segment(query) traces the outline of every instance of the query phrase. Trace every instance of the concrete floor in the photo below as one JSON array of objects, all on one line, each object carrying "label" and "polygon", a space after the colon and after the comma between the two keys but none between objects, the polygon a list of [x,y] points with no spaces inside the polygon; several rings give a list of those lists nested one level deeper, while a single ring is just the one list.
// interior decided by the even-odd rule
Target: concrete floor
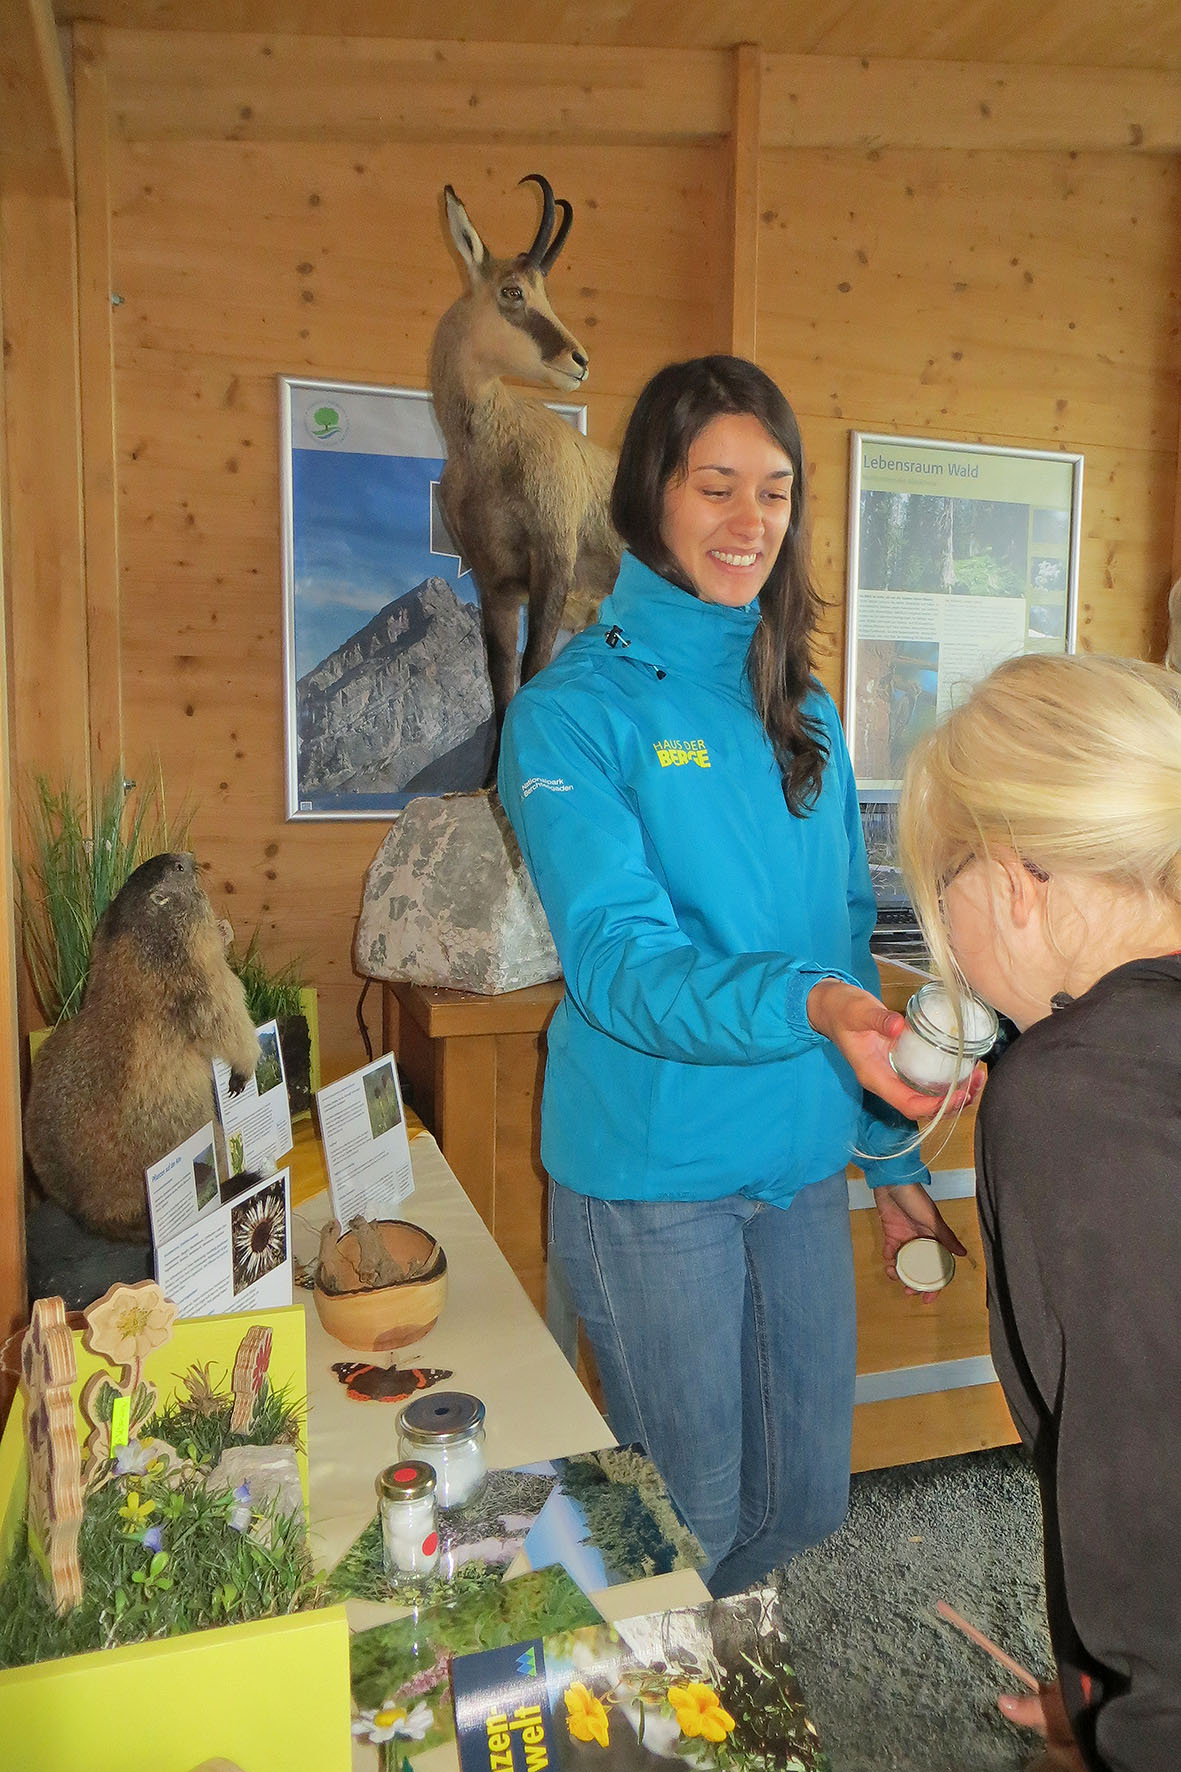
[{"label": "concrete floor", "polygon": [[786,1620],[805,1694],[835,1772],[1018,1772],[1037,1756],[1038,1738],[1005,1722],[995,1707],[997,1693],[1020,1688],[1004,1669],[933,1613],[934,1601],[943,1598],[1041,1679],[1049,1677],[1052,1661],[1043,1608],[1040,1511],[1034,1474],[1019,1450],[1007,1448],[854,1476],[850,1515],[838,1533],[799,1559],[778,1576]]}]

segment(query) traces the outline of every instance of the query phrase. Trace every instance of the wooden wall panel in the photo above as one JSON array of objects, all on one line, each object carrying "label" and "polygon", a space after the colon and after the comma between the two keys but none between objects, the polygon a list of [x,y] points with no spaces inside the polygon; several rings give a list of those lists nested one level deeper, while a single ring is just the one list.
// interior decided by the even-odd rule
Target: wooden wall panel
[{"label": "wooden wall panel", "polygon": [[[136,774],[158,748],[172,794],[190,789],[199,805],[193,832],[214,901],[244,935],[261,922],[265,952],[302,955],[321,994],[322,1046],[327,1075],[361,1063],[350,946],[365,871],[384,835],[383,823],[291,824],[284,822],[277,373],[424,387],[433,324],[463,285],[438,219],[441,184],[453,182],[494,251],[527,244],[537,215],[533,192],[515,187],[537,156],[507,147],[111,141],[113,328],[116,389],[124,729],[128,768]],[[573,234],[552,279],[553,303],[591,355],[590,431],[610,443],[636,390],[660,363],[727,344],[726,159],[720,144],[545,150],[544,171],[577,208]]]},{"label": "wooden wall panel", "polygon": [[840,688],[845,576],[849,430],[856,429],[1082,451],[1085,455],[1079,634],[1085,647],[1161,655],[1163,591],[1168,582],[1178,418],[1181,161],[1123,155],[814,152],[767,153],[763,171],[760,335],[762,358],[797,407],[814,471],[815,553],[835,647],[821,664],[826,682]]},{"label": "wooden wall panel", "polygon": [[0,196],[0,258],[5,284],[4,331],[7,516],[5,551],[10,624],[8,634],[12,699],[11,726],[14,802],[18,807],[34,772],[47,772],[58,780],[67,772],[81,788],[88,779],[87,680],[78,394],[74,216],[72,200],[10,191]]}]

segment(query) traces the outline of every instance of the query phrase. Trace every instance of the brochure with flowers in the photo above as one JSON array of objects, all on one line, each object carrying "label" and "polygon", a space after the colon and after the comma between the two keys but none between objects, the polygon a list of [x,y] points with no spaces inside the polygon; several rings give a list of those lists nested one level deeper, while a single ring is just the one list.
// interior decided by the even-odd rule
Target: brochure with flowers
[{"label": "brochure with flowers", "polygon": [[428,1600],[405,1615],[353,1635],[350,1646],[350,1680],[356,1715],[352,1727],[359,1744],[368,1742],[377,1748],[381,1772],[402,1772],[409,1745],[415,1747],[415,1760],[455,1737],[448,1675],[452,1657],[499,1644],[517,1644],[530,1632],[540,1636],[569,1633],[601,1616],[563,1569],[556,1567],[501,1580],[498,1571],[463,1592],[464,1583],[450,1583],[446,1600]]},{"label": "brochure with flowers", "polygon": [[792,1666],[774,1589],[762,1588],[697,1607],[582,1628],[497,1649],[454,1656],[450,1671],[461,1772],[532,1772],[543,1767],[570,1769],[654,1767],[659,1761],[721,1772],[830,1772]]}]

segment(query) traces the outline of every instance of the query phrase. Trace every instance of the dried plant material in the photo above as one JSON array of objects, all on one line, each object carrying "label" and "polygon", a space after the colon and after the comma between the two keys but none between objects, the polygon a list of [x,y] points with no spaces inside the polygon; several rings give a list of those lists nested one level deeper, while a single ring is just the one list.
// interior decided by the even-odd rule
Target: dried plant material
[{"label": "dried plant material", "polygon": [[347,1227],[356,1249],[352,1256],[340,1246],[341,1230],[335,1219],[322,1229],[317,1279],[320,1292],[334,1296],[381,1289],[425,1277],[437,1263],[441,1246],[433,1239],[424,1255],[403,1262],[391,1254],[380,1229],[380,1221],[370,1221],[356,1214]]},{"label": "dried plant material", "polygon": [[376,1223],[369,1221],[359,1215],[350,1220],[349,1229],[356,1243],[355,1267],[363,1289],[374,1289],[395,1284],[406,1277],[404,1270],[390,1256]]},{"label": "dried plant material", "polygon": [[211,1416],[220,1412],[224,1405],[224,1395],[215,1387],[211,1376],[213,1368],[211,1361],[201,1364],[192,1364],[186,1371],[182,1380],[187,1393],[186,1402],[198,1415]]}]

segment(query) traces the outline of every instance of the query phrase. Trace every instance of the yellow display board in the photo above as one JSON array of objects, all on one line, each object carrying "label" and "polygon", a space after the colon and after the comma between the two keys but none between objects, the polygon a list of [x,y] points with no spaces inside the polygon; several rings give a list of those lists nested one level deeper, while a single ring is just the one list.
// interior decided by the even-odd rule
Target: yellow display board
[{"label": "yellow display board", "polygon": [[[350,1772],[351,1754],[348,1630],[342,1606],[139,1643],[0,1671],[0,1767],[6,1772],[173,1772],[188,1772],[207,1758],[223,1757],[252,1772]],[[290,1395],[306,1443],[305,1312],[295,1307],[176,1322],[171,1340],[147,1356],[143,1375],[157,1386],[161,1405],[184,1391],[184,1375],[191,1366],[210,1366],[214,1387],[227,1389],[239,1342],[255,1324],[272,1330],[269,1382]],[[17,1396],[0,1443],[0,1569],[6,1565],[24,1517],[27,1484],[22,1404]],[[95,1371],[119,1374],[75,1336],[79,1395]],[[306,1506],[307,1454],[302,1445],[298,1456]],[[84,1438],[89,1426],[79,1412],[79,1432]]]},{"label": "yellow display board", "polygon": [[351,1754],[348,1631],[343,1606],[50,1661],[0,1673],[0,1764],[9,1772],[188,1772],[207,1758],[222,1756],[253,1772],[350,1772]]}]

